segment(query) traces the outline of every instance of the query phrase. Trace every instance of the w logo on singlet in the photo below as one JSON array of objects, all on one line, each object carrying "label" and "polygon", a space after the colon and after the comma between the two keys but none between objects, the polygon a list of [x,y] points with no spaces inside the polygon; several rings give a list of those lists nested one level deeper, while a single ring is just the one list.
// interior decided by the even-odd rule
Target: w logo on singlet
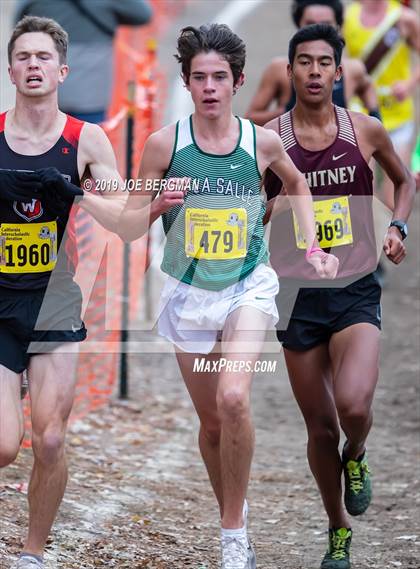
[{"label": "w logo on singlet", "polygon": [[43,214],[43,210],[41,202],[38,199],[34,198],[29,202],[19,202],[15,201],[13,204],[13,208],[16,213],[21,217],[27,221],[32,221],[38,218]]}]

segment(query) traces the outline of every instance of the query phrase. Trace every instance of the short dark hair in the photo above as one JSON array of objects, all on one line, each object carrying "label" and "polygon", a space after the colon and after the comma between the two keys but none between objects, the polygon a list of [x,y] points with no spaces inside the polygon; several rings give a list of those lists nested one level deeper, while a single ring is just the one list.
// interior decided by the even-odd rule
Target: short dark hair
[{"label": "short dark hair", "polygon": [[344,9],[341,0],[294,0],[291,8],[291,12],[292,18],[297,28],[301,27],[299,26],[302,19],[304,11],[307,7],[314,5],[324,5],[330,7],[334,12],[337,25],[341,28],[343,24],[343,19]]},{"label": "short dark hair", "polygon": [[197,28],[190,26],[183,28],[178,38],[176,59],[181,63],[182,73],[185,77],[188,84],[191,70],[191,60],[198,54],[202,52],[206,53],[214,51],[221,55],[229,64],[234,78],[234,84],[236,84],[244,68],[246,56],[246,46],[242,39],[237,36],[227,25],[221,24],[207,24]]},{"label": "short dark hair", "polygon": [[9,64],[11,64],[12,58],[12,54],[17,38],[26,33],[37,32],[48,34],[52,39],[59,55],[59,60],[60,64],[66,64],[67,60],[68,36],[67,32],[54,20],[49,18],[33,16],[25,16],[15,26],[8,44],[8,58]]},{"label": "short dark hair", "polygon": [[306,26],[297,31],[290,41],[289,44],[288,56],[290,65],[292,65],[295,57],[297,46],[302,43],[311,41],[322,40],[329,44],[333,48],[335,61],[337,68],[340,64],[343,50],[345,43],[343,39],[332,25],[324,24],[314,24],[312,25]]}]

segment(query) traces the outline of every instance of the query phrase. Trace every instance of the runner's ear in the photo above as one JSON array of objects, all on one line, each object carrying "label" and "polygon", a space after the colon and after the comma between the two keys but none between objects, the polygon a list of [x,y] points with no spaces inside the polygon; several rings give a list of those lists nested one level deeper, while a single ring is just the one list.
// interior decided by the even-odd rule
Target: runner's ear
[{"label": "runner's ear", "polygon": [[186,75],[181,73],[182,74],[180,74],[184,84],[184,86],[188,91],[190,90],[189,79]]},{"label": "runner's ear", "polygon": [[336,82],[340,81],[341,78],[343,73],[343,68],[341,64],[337,67],[336,71],[336,75],[335,80]]},{"label": "runner's ear", "polygon": [[243,85],[245,80],[245,76],[244,73],[241,73],[238,79],[234,85],[233,90],[233,94],[236,94],[237,90]]}]

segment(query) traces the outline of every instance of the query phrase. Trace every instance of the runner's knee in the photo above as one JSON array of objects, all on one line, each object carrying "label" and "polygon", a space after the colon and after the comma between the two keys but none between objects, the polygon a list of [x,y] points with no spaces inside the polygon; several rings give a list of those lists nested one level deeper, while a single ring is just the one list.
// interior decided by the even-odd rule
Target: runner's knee
[{"label": "runner's knee", "polygon": [[33,432],[32,442],[35,459],[44,464],[54,464],[62,457],[64,449],[64,430],[56,427],[54,428],[47,428],[41,433]]},{"label": "runner's knee", "polygon": [[358,422],[361,424],[365,423],[369,418],[371,414],[371,406],[370,399],[367,398],[358,400],[350,401],[337,405],[337,410],[341,423],[344,424],[350,421],[353,423]]},{"label": "runner's knee", "polygon": [[217,394],[217,404],[222,423],[224,419],[236,420],[248,414],[249,410],[249,394],[244,391],[244,390],[236,388],[229,388]]},{"label": "runner's knee", "polygon": [[9,442],[3,441],[0,444],[0,468],[5,467],[14,462],[18,454],[20,446],[19,440]]},{"label": "runner's knee", "polygon": [[340,434],[338,426],[335,422],[326,418],[323,420],[314,421],[309,424],[307,422],[308,436],[308,442],[321,447],[325,445],[332,444],[338,446],[340,437]]}]

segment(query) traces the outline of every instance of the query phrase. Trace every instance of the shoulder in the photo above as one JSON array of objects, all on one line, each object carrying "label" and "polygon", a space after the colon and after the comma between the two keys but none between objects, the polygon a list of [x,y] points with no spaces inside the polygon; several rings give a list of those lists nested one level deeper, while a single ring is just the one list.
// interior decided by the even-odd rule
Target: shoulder
[{"label": "shoulder", "polygon": [[277,57],[273,59],[272,60],[267,67],[266,70],[272,73],[277,77],[281,76],[282,77],[286,74],[287,70],[288,63],[288,59],[284,57]]},{"label": "shoulder", "polygon": [[85,122],[82,127],[80,134],[79,145],[79,149],[85,156],[97,156],[101,152],[107,151],[111,148],[111,144],[103,128],[97,124]]},{"label": "shoulder", "polygon": [[278,134],[279,134],[279,117],[275,117],[275,118],[271,120],[264,125],[264,129],[273,131]]},{"label": "shoulder", "polygon": [[379,139],[386,135],[386,131],[382,123],[377,119],[358,112],[348,111],[353,124],[353,125],[358,141],[364,140],[368,142],[373,142],[377,139]]},{"label": "shoulder", "polygon": [[278,82],[282,81],[287,80],[287,70],[288,60],[283,57],[276,57],[268,64],[264,70],[264,77],[273,81]]},{"label": "shoulder", "polygon": [[142,163],[144,168],[162,172],[166,171],[169,166],[174,150],[176,135],[176,123],[164,127],[153,133],[147,138],[144,148],[142,159]]},{"label": "shoulder", "polygon": [[109,140],[103,128],[97,124],[93,124],[88,122],[85,122],[82,127],[80,137],[80,141],[86,144],[95,143],[100,143],[104,141],[104,140]]},{"label": "shoulder", "polygon": [[173,124],[165,126],[151,134],[147,139],[146,143],[148,150],[158,152],[162,154],[172,153],[175,142],[176,133],[177,127],[177,123],[173,123]]},{"label": "shoulder", "polygon": [[258,152],[265,155],[269,155],[274,152],[274,153],[278,152],[279,147],[282,147],[282,143],[277,129],[268,127],[270,124],[278,120],[274,118],[274,121],[272,121],[263,127],[256,126],[256,140]]}]

